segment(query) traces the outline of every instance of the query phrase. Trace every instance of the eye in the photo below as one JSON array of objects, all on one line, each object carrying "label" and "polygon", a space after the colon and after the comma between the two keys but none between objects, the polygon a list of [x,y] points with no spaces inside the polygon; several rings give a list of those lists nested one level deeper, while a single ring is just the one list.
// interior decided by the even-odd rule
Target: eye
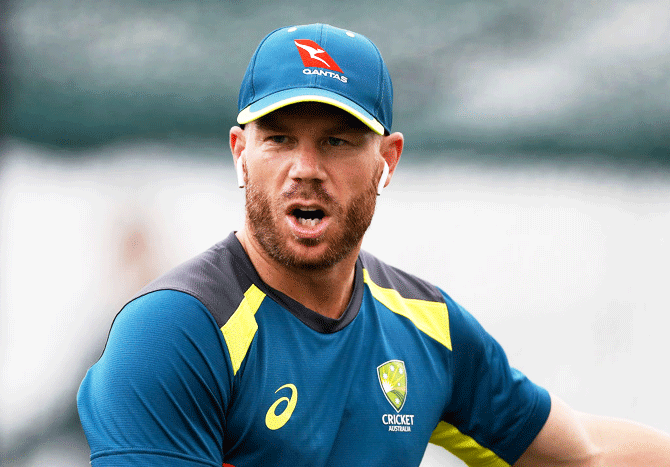
[{"label": "eye", "polygon": [[329,137],[327,141],[328,145],[338,147],[336,146],[341,146],[346,143],[346,141],[342,139],[335,137]]},{"label": "eye", "polygon": [[273,143],[280,144],[287,142],[287,136],[283,135],[272,135],[267,139]]}]

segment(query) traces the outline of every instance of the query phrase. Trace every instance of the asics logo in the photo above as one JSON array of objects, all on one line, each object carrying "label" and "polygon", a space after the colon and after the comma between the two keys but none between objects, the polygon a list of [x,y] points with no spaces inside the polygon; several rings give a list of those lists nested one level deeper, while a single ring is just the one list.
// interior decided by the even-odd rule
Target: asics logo
[{"label": "asics logo", "polygon": [[[276,390],[275,394],[283,389],[288,388],[291,390],[291,398],[284,396],[279,398],[271,405],[266,414],[265,421],[267,427],[271,430],[276,430],[284,426],[290,418],[296,406],[298,397],[298,392],[296,386],[292,384],[285,384]],[[276,414],[276,410],[280,403],[287,402],[287,405],[281,413]]]},{"label": "asics logo", "polygon": [[305,67],[313,67],[324,68],[342,73],[342,71],[335,61],[331,58],[325,50],[319,45],[313,41],[305,39],[296,39],[294,41]]}]

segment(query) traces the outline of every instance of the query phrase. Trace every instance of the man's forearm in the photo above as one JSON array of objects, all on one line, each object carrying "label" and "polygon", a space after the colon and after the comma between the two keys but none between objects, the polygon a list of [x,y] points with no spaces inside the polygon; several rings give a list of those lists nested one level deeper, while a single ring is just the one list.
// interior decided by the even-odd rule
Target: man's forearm
[{"label": "man's forearm", "polygon": [[588,414],[579,414],[591,440],[598,450],[598,461],[594,465],[613,467],[621,466],[630,467],[670,467],[670,435],[664,433],[649,427],[628,421],[596,416]]},{"label": "man's forearm", "polygon": [[670,467],[670,435],[646,426],[628,421],[582,413],[573,410],[565,402],[552,395],[552,408],[546,424],[528,449],[514,465],[520,467]]}]

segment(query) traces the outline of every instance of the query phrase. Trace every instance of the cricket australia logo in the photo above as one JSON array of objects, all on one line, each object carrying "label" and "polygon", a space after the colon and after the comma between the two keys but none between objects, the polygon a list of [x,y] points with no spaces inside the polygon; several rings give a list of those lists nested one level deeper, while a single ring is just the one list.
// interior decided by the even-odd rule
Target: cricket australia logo
[{"label": "cricket australia logo", "polygon": [[407,393],[407,377],[405,363],[400,360],[391,360],[377,367],[377,374],[382,391],[386,399],[396,412],[395,414],[384,414],[381,421],[388,426],[389,431],[398,431],[409,432],[414,422],[414,415],[403,415],[399,414],[405,404]]},{"label": "cricket australia logo", "polygon": [[405,366],[404,362],[400,360],[391,360],[377,367],[377,373],[382,390],[388,402],[395,408],[396,412],[400,412],[405,402],[407,391],[407,380]]}]

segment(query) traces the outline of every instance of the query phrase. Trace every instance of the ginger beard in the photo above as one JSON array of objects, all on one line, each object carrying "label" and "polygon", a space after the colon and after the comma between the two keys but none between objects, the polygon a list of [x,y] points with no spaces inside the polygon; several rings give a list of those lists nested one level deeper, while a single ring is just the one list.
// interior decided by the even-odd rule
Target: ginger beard
[{"label": "ginger beard", "polygon": [[[325,191],[319,182],[306,182],[293,186],[275,201],[257,185],[246,180],[246,208],[247,222],[253,236],[268,256],[279,264],[292,269],[303,270],[324,270],[338,263],[356,248],[367,230],[372,220],[376,205],[376,187],[373,180],[367,189],[346,206],[342,206],[334,202],[330,194]],[[323,236],[315,239],[305,239],[295,238],[289,233],[282,233],[279,227],[285,214],[284,205],[294,199],[315,199],[328,207],[332,222]],[[288,243],[289,240],[293,240],[307,247],[315,246],[328,241],[328,247],[319,257],[305,258],[292,251]],[[283,237],[291,235],[291,239]]]}]

